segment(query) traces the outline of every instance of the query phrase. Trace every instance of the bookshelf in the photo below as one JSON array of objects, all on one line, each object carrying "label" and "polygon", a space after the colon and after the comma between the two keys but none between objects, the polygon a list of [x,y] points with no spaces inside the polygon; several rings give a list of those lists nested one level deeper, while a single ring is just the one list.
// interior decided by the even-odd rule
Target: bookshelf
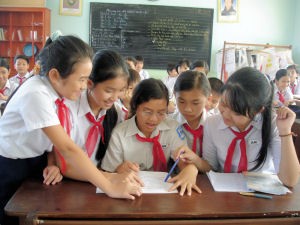
[{"label": "bookshelf", "polygon": [[46,8],[14,7],[0,7],[0,57],[7,58],[9,61],[11,69],[11,76],[16,74],[14,67],[14,62],[13,62],[15,55],[19,54],[23,54],[27,55],[30,60],[30,69],[34,67],[35,58],[44,45],[47,37],[50,35],[50,10]]}]

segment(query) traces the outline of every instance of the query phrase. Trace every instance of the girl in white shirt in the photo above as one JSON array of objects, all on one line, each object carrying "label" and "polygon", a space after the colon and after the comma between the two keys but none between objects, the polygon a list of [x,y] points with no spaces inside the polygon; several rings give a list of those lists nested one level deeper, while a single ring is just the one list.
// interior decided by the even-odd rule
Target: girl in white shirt
[{"label": "girl in white shirt", "polygon": [[[131,117],[127,120],[115,127],[105,156],[101,164],[102,169],[112,172],[119,172],[131,170],[137,172],[141,170],[167,171],[167,166],[168,162],[171,158],[171,154],[177,149],[186,144],[185,137],[181,128],[176,121],[170,118],[166,118],[167,108],[169,99],[168,90],[161,80],[150,78],[140,82],[135,89],[130,103],[131,109]],[[169,180],[169,182],[175,182],[171,189],[173,190],[180,186],[180,195],[183,195],[186,190],[188,195],[191,195],[192,189],[200,192],[199,188],[195,184],[198,171],[194,165],[185,165],[179,161],[179,167],[181,171],[178,175]]]},{"label": "girl in white shirt", "polygon": [[77,118],[78,135],[75,142],[82,148],[93,162],[100,167],[102,158],[103,158],[110,139],[111,133],[115,125],[125,120],[125,115],[121,107],[116,102],[123,93],[127,87],[127,83],[129,78],[129,74],[126,63],[122,56],[115,51],[107,50],[101,50],[94,55],[93,62],[93,68],[87,84],[87,90],[83,91],[78,101],[69,103],[71,110]]},{"label": "girl in white shirt", "polygon": [[41,75],[34,76],[24,83],[10,100],[7,105],[3,115],[0,120],[0,220],[0,224],[10,224],[4,217],[4,207],[10,198],[26,178],[35,174],[41,177],[44,166],[46,166],[45,153],[52,151],[53,145],[59,160],[59,166],[63,175],[79,180],[88,181],[100,188],[110,197],[135,199],[133,195],[140,195],[140,186],[136,183],[126,182],[122,182],[124,179],[135,180],[135,175],[130,176],[114,174],[105,174],[97,169],[89,159],[83,152],[71,139],[68,134],[72,135],[72,123],[70,122],[69,111],[64,102],[65,98],[72,100],[78,99],[82,90],[86,88],[86,83],[92,68],[92,50],[88,45],[78,38],[71,36],[61,36],[41,50],[39,57],[41,61]]},{"label": "girl in white shirt", "polygon": [[193,150],[196,154],[202,157],[203,147],[202,149],[203,141],[203,124],[207,117],[207,113],[205,107],[211,92],[210,84],[205,74],[201,72],[188,70],[182,73],[178,78],[174,86],[174,94],[176,99],[176,103],[178,108],[178,112],[173,115],[173,118],[177,120],[181,125],[187,139],[187,143],[189,148]]},{"label": "girl in white shirt", "polygon": [[219,107],[221,114],[209,117],[204,124],[203,160],[187,149],[181,157],[184,161],[196,164],[199,169],[207,171],[211,169],[221,172],[231,172],[254,171],[277,173],[281,181],[288,186],[293,186],[298,182],[300,169],[298,160],[293,142],[291,128],[295,118],[295,114],[285,106],[277,110],[275,116],[272,110],[273,89],[268,80],[259,71],[249,67],[245,67],[232,74],[222,89],[222,95]]}]

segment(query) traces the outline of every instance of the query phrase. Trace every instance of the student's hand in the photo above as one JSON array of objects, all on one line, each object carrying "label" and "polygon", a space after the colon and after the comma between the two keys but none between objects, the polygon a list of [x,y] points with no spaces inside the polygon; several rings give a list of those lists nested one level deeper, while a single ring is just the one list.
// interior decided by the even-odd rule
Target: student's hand
[{"label": "student's hand", "polygon": [[111,183],[111,187],[109,188],[109,192],[105,193],[110,197],[115,198],[124,198],[134,200],[135,198],[135,196],[141,196],[142,193],[141,186],[131,182],[129,182],[125,180],[118,180],[120,181]]},{"label": "student's hand", "polygon": [[182,146],[177,149],[176,150],[172,155],[174,160],[175,160],[179,157],[181,158],[179,159],[186,163],[195,163],[199,156],[197,155],[191,150],[186,146]]},{"label": "student's hand", "polygon": [[50,165],[52,166],[47,166],[43,171],[43,175],[44,179],[43,183],[47,185],[51,185],[50,184],[54,185],[62,181],[63,177],[61,173],[60,174],[60,170],[57,166],[53,165]]},{"label": "student's hand", "polygon": [[121,173],[130,171],[139,172],[140,168],[139,170],[139,165],[136,163],[128,161],[125,161],[117,167],[116,170],[117,173]]},{"label": "student's hand", "polygon": [[180,191],[179,193],[182,197],[186,191],[188,196],[189,195],[191,195],[193,188],[196,192],[201,193],[201,191],[197,185],[196,184],[196,179],[198,174],[198,170],[195,165],[191,164],[189,164],[176,176],[168,180],[167,182],[171,183],[175,183],[174,184],[169,190],[170,191],[177,189],[180,185]]},{"label": "student's hand", "polygon": [[276,122],[279,133],[279,134],[283,135],[288,134],[291,132],[291,128],[295,120],[296,116],[296,115],[292,110],[287,107],[281,107],[276,111],[277,115]]},{"label": "student's hand", "polygon": [[137,174],[138,173],[136,173],[132,171],[126,171],[128,172],[116,173],[111,173],[108,179],[113,183],[119,182],[122,181],[127,182],[140,186],[140,187],[144,186],[144,184],[143,182]]}]

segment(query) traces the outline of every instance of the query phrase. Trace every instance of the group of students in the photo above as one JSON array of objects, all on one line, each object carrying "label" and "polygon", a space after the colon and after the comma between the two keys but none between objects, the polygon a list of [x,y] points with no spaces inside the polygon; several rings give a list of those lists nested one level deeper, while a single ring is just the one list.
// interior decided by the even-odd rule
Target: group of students
[{"label": "group of students", "polygon": [[[197,173],[212,170],[223,172],[240,172],[250,170],[277,173],[284,185],[293,186],[298,182],[300,168],[292,138],[291,127],[295,119],[295,114],[285,106],[273,111],[273,87],[260,72],[252,68],[244,68],[235,72],[220,90],[221,96],[218,114],[208,117],[205,107],[211,95],[211,86],[204,72],[188,70],[179,75],[174,85],[174,96],[178,110],[172,117],[168,116],[169,90],[161,80],[150,78],[137,82],[135,87],[129,87],[130,73],[125,59],[115,51],[102,50],[93,54],[91,47],[75,36],[59,36],[51,39],[39,54],[41,70],[40,75],[32,77],[22,84],[7,103],[0,124],[0,224],[8,224],[9,218],[4,215],[4,206],[24,180],[31,176],[40,177],[46,185],[59,183],[63,176],[82,181],[87,181],[100,188],[110,197],[132,199],[142,194],[141,189],[143,183],[137,175],[139,170],[168,171],[169,164],[178,157],[180,157],[178,174],[169,179],[173,184],[170,190],[180,188],[179,194],[191,194],[193,189],[200,194],[200,189],[196,184]],[[122,103],[126,91],[130,91],[129,112],[124,114]]]}]

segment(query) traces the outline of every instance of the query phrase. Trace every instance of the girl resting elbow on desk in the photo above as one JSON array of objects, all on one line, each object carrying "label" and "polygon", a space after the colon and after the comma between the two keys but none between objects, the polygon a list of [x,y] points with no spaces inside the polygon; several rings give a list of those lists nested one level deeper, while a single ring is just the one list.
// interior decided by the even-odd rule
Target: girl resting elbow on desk
[{"label": "girl resting elbow on desk", "polygon": [[[169,100],[167,87],[159,80],[150,78],[140,82],[134,90],[130,104],[131,112],[130,118],[114,128],[107,151],[101,165],[102,169],[112,172],[119,172],[131,170],[137,172],[141,170],[167,171],[167,163],[170,159],[171,153],[181,146],[186,144],[185,136],[181,128],[176,121],[170,118],[166,118],[167,109]],[[186,165],[180,162],[179,167],[182,171],[176,176],[169,180],[169,182],[175,182],[171,189],[173,190],[180,186],[180,195],[183,195],[186,190],[188,195],[191,195],[192,188],[200,193],[199,188],[195,185],[198,172],[196,167],[192,164]]]},{"label": "girl resting elbow on desk", "polygon": [[53,146],[56,153],[59,159],[59,165],[62,173],[66,176],[79,180],[88,181],[100,188],[110,197],[135,199],[133,195],[140,195],[140,187],[137,183],[123,182],[124,179],[135,180],[136,175],[132,173],[131,177],[127,174],[123,175],[113,174],[107,179],[103,173],[97,169],[83,151],[73,142],[69,136],[72,132],[72,124],[69,115],[69,111],[64,102],[65,98],[72,100],[78,99],[82,90],[86,88],[86,84],[92,68],[92,50],[88,45],[78,38],[71,36],[61,36],[41,50],[39,57],[41,61],[41,74],[28,79],[18,90],[8,103],[3,115],[0,120],[0,211],[0,223],[4,225],[4,206],[24,180],[36,172],[40,177],[42,173],[39,169],[45,166],[44,156],[47,151],[51,151]]},{"label": "girl resting elbow on desk", "polygon": [[209,117],[204,124],[203,160],[196,156],[191,151],[187,150],[180,156],[184,161],[195,163],[199,169],[206,171],[211,169],[221,172],[230,172],[257,171],[262,172],[277,173],[280,179],[284,185],[292,187],[297,184],[299,178],[300,170],[299,164],[292,138],[291,128],[295,118],[295,113],[286,107],[279,108],[275,113],[272,109],[273,88],[263,74],[253,68],[247,67],[239,70],[230,76],[222,91],[222,96],[219,108],[221,114]]}]

